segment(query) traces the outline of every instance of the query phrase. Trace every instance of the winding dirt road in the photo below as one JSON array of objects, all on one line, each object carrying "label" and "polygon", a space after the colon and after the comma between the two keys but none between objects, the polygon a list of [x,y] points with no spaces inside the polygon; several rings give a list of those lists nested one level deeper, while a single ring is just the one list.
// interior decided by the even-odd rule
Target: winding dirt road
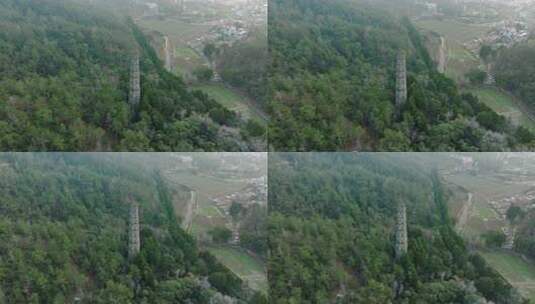
[{"label": "winding dirt road", "polygon": [[195,206],[196,208],[197,195],[196,191],[192,190],[190,192],[190,200],[187,206],[182,225],[183,225],[183,229],[189,232],[191,229],[194,212]]},{"label": "winding dirt road", "polygon": [[466,204],[463,205],[457,226],[457,229],[460,234],[463,232],[470,213],[470,210],[472,206],[472,201],[473,195],[472,193],[468,193],[468,198]]},{"label": "winding dirt road", "polygon": [[170,45],[168,36],[164,36],[165,44],[164,48],[165,58],[165,69],[170,72],[171,72],[172,68],[171,64]]},{"label": "winding dirt road", "polygon": [[447,59],[447,52],[446,39],[442,36],[440,37],[441,41],[441,44],[439,48],[438,59],[438,66],[437,68],[440,73],[445,73],[446,69]]}]

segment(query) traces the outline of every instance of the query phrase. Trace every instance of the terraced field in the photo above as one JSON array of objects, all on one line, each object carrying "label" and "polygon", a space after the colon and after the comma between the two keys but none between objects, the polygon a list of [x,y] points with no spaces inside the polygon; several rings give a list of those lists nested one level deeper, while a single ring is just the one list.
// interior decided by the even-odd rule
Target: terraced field
[{"label": "terraced field", "polygon": [[433,31],[445,37],[449,40],[453,40],[458,42],[463,43],[482,36],[489,31],[489,26],[485,25],[472,24],[462,23],[454,20],[448,19],[441,20],[435,19],[430,19],[426,20],[422,20],[415,22],[418,27]]},{"label": "terraced field", "polygon": [[458,42],[456,41],[449,41],[447,45],[448,47],[447,52],[448,60],[445,71],[445,75],[453,79],[458,83],[462,84],[467,82],[465,75],[473,69],[480,67],[480,61],[477,57]]},{"label": "terraced field", "polygon": [[212,176],[194,175],[188,172],[175,171],[167,176],[175,182],[186,186],[197,191],[196,203],[197,202],[196,208],[193,212],[193,216],[191,230],[194,235],[202,235],[212,228],[217,226],[224,227],[226,222],[225,216],[221,210],[211,201],[213,197],[235,192],[246,186],[246,183],[241,181],[220,179]]},{"label": "terraced field", "polygon": [[186,22],[179,19],[170,17],[171,18],[156,19],[158,18],[144,19],[140,19],[139,23],[141,27],[147,29],[159,32],[172,38],[174,42],[179,42],[183,44],[194,39],[209,30],[211,26],[207,24]]},{"label": "terraced field", "polygon": [[447,180],[470,191],[488,198],[493,198],[511,195],[531,189],[529,185],[521,184],[504,184],[503,180],[498,179],[491,176],[476,176],[466,173],[461,173],[459,174],[451,175],[447,177]]},{"label": "terraced field", "polygon": [[[490,27],[483,25],[473,25],[457,22],[453,20],[422,20],[415,23],[417,27],[424,31],[430,31],[436,33],[444,38],[446,43],[447,48],[446,52],[447,56],[447,62],[445,72],[446,75],[461,84],[468,83],[464,75],[472,69],[480,67],[481,63],[478,57],[467,49],[463,44],[467,42],[482,36],[489,31]],[[440,47],[437,44],[436,48]]]},{"label": "terraced field", "polygon": [[[452,201],[450,205],[450,213],[457,219],[458,224],[462,217],[462,227],[457,226],[457,230],[467,239],[475,240],[479,238],[482,233],[493,230],[494,231],[499,230],[504,224],[504,219],[490,206],[490,201],[524,192],[532,188],[532,185],[528,183],[506,183],[501,179],[490,176],[476,176],[466,173],[460,173],[451,175],[445,177],[446,180],[455,186],[451,187],[456,194],[452,197]],[[471,192],[472,196],[469,206],[468,204],[468,197]]]},{"label": "terraced field", "polygon": [[[187,43],[193,40],[197,37],[201,36],[210,29],[211,26],[207,24],[200,24],[187,22],[173,17],[161,19],[152,18],[150,19],[142,19],[138,21],[139,25],[145,30],[158,32],[160,35],[168,37],[172,49],[171,56],[171,64],[173,72],[186,78],[191,77],[193,70],[208,63],[203,56],[194,51]],[[162,41],[162,49],[163,47],[163,39]]]},{"label": "terraced field", "polygon": [[173,72],[178,75],[185,77],[189,77],[195,69],[206,64],[206,62],[202,56],[197,53],[191,48],[185,45],[179,45],[174,48],[173,59]]}]

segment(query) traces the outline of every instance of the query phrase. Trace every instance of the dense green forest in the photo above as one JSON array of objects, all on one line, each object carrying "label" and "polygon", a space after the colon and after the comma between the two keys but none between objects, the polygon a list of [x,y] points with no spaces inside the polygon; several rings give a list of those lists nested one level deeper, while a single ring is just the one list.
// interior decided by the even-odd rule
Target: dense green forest
[{"label": "dense green forest", "polygon": [[[469,252],[464,242],[454,231],[446,204],[449,195],[435,170],[423,165],[421,159],[407,155],[334,153],[279,153],[270,155],[269,179],[270,183],[269,200],[270,206],[269,241],[270,255],[269,262],[270,302],[276,303],[483,303],[487,300],[497,303],[525,303],[514,289],[493,269],[489,267],[481,256]],[[396,211],[401,203],[407,206],[408,240],[408,252],[397,260],[394,253]]]},{"label": "dense green forest", "polygon": [[[249,150],[251,146],[240,134],[239,129],[245,124],[235,115],[200,91],[190,91],[180,78],[166,72],[144,35],[134,23],[122,17],[94,7],[72,1],[0,0],[0,150],[73,150],[82,151],[95,150],[162,151],[223,150],[228,151]],[[131,107],[128,103],[129,81],[131,62],[137,52],[140,56],[141,74],[141,100],[138,107]]]},{"label": "dense green forest", "polygon": [[267,242],[267,207],[258,205],[254,205],[247,209],[239,209],[239,215],[235,217],[240,221],[240,245],[263,259],[266,259],[268,253]]},{"label": "dense green forest", "polygon": [[520,228],[516,237],[515,244],[515,250],[520,253],[524,254],[534,260],[535,260],[535,210],[526,213],[522,213],[519,220],[520,224],[519,225]]},{"label": "dense green forest", "polygon": [[221,50],[219,55],[218,64],[223,80],[231,85],[247,92],[259,105],[263,109],[265,108],[266,88],[266,70],[268,63],[267,41],[265,29],[257,29],[252,33],[248,39],[237,43],[230,47],[227,47]]},{"label": "dense green forest", "polygon": [[[0,289],[0,303],[230,303],[266,303],[265,297],[246,288],[240,279],[222,265],[210,254],[199,250],[194,239],[181,229],[170,199],[170,192],[157,171],[144,170],[131,155],[119,154],[4,154],[0,155]],[[133,258],[128,257],[128,231],[129,209],[132,203],[139,203],[141,216],[141,251]]]},{"label": "dense green forest", "polygon": [[[272,57],[269,73],[269,107],[271,115],[269,142],[274,149],[287,151],[324,150],[449,151],[453,150],[468,151],[522,149],[530,149],[533,145],[533,134],[523,128],[516,128],[471,95],[460,93],[454,82],[437,71],[423,43],[423,38],[408,19],[400,19],[368,1],[275,0],[270,2],[269,13],[269,50]],[[400,49],[407,53],[408,101],[399,109],[400,115],[395,116],[395,61]]]},{"label": "dense green forest", "polygon": [[506,49],[500,50],[493,69],[495,73],[497,84],[501,87],[513,93],[518,97],[533,111],[535,111],[535,45],[525,43]]}]

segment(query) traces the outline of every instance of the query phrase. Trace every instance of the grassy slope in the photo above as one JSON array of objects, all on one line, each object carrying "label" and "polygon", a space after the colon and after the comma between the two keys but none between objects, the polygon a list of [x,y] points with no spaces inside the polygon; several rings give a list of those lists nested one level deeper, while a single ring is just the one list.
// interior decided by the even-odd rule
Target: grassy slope
[{"label": "grassy slope", "polygon": [[470,237],[477,238],[483,233],[487,231],[495,231],[500,229],[504,224],[502,220],[494,210],[490,206],[487,198],[480,195],[474,195],[472,208],[470,212],[469,218],[466,225],[465,232],[466,237]]},{"label": "grassy slope", "polygon": [[249,283],[249,286],[254,289],[267,293],[268,286],[267,281],[267,276],[264,269],[263,262],[258,259],[253,257],[242,250],[235,248],[218,246],[220,247],[210,247],[209,250],[218,260],[230,269],[241,278]]},{"label": "grassy slope", "polygon": [[464,43],[479,37],[486,33],[489,29],[488,27],[479,25],[470,25],[457,22],[450,20],[424,20],[415,22],[418,28],[437,33],[446,38],[447,54],[448,58],[446,70],[446,75],[459,83],[466,82],[464,75],[473,68],[477,68],[480,64],[480,60],[463,46]]},{"label": "grassy slope", "polygon": [[502,196],[512,195],[530,189],[530,185],[516,184],[504,184],[503,181],[491,177],[481,176],[475,176],[468,174],[456,174],[454,175],[448,176],[448,180],[454,183],[463,187],[469,191],[480,193],[486,197],[491,198],[504,197]]},{"label": "grassy slope", "polygon": [[215,195],[219,195],[223,193],[228,193],[237,191],[246,186],[246,183],[242,181],[230,180],[226,180],[218,178],[212,176],[194,175],[186,171],[180,171],[178,172],[174,172],[173,176],[176,181],[193,189],[197,190],[201,190],[206,194],[211,196]]},{"label": "grassy slope", "polygon": [[519,289],[522,294],[530,299],[530,300],[535,301],[535,265],[525,261],[519,256],[503,252],[497,252],[485,251],[481,253],[488,263],[505,277],[511,284]]},{"label": "grassy slope", "polygon": [[489,27],[484,25],[468,24],[462,23],[452,20],[438,20],[432,19],[430,20],[425,20],[417,21],[416,24],[419,27],[434,31],[444,36],[448,39],[454,40],[460,42],[466,42],[475,38],[481,37],[484,34],[489,31]]},{"label": "grassy slope", "polygon": [[529,116],[522,111],[519,107],[513,96],[492,87],[482,87],[476,88],[467,89],[466,91],[478,96],[479,99],[498,113],[511,119],[514,123],[531,129],[535,129],[535,122],[529,118]]},{"label": "grassy slope", "polygon": [[253,119],[259,122],[263,122],[265,121],[263,117],[249,102],[246,97],[221,84],[214,83],[210,84],[202,84],[193,87],[196,89],[198,89],[204,92],[224,106],[231,110],[235,111],[241,114],[244,118],[249,119]]},{"label": "grassy slope", "polygon": [[139,23],[142,27],[160,32],[173,38],[180,42],[184,43],[195,38],[209,30],[210,26],[201,24],[194,24],[176,19],[172,18],[158,19],[140,19]]},{"label": "grassy slope", "polygon": [[187,42],[206,33],[210,28],[210,26],[199,24],[193,24],[172,18],[167,18],[162,20],[158,19],[142,19],[138,22],[141,27],[145,29],[156,31],[164,35],[168,36],[174,51],[171,55],[174,62],[174,72],[180,76],[191,75],[192,71],[206,64],[205,59],[204,59],[192,49],[188,46]]},{"label": "grassy slope", "polygon": [[459,43],[455,41],[451,41],[447,43],[448,47],[448,62],[446,68],[446,75],[459,83],[467,82],[465,76],[470,70],[478,68],[480,66],[480,62],[478,58],[472,53]]},{"label": "grassy slope", "polygon": [[194,235],[199,235],[205,233],[212,228],[218,226],[224,226],[225,222],[226,222],[223,214],[215,205],[212,201],[213,197],[232,193],[238,191],[247,185],[246,183],[239,181],[225,180],[210,176],[194,175],[188,172],[179,171],[173,173],[171,178],[175,181],[197,191],[197,197],[198,209],[194,211],[194,216],[192,226],[192,231]]}]

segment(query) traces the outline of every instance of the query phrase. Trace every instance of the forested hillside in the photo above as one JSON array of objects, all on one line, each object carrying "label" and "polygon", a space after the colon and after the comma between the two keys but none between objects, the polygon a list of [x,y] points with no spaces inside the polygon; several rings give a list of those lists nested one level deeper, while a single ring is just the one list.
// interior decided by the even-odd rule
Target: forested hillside
[{"label": "forested hillside", "polygon": [[265,109],[266,87],[266,70],[268,63],[268,50],[266,42],[266,33],[261,29],[257,29],[247,40],[237,43],[231,47],[225,48],[221,51],[220,58],[218,64],[221,71],[221,76],[224,81],[236,87],[246,91],[258,104],[260,108]]},{"label": "forested hillside", "polygon": [[[496,271],[489,267],[481,256],[468,252],[463,240],[454,232],[446,204],[448,194],[435,171],[422,166],[420,160],[405,155],[332,153],[296,154],[270,154],[270,184],[269,268],[270,282],[270,299],[272,303],[485,303],[523,303],[518,294]],[[396,214],[402,203],[407,206],[408,252],[395,259]]]},{"label": "forested hillside", "polygon": [[[241,280],[218,262],[209,253],[198,250],[194,239],[181,229],[170,199],[170,192],[157,172],[142,169],[135,158],[126,155],[94,154],[1,154],[0,162],[0,303],[230,303],[266,303],[264,298],[244,287]],[[136,255],[129,258],[128,249],[129,208],[136,203],[140,205],[141,251]]]},{"label": "forested hillside", "polygon": [[519,232],[516,238],[515,249],[516,251],[526,255],[533,260],[535,260],[535,210],[526,213],[522,213],[519,220],[520,224]]},{"label": "forested hillside", "polygon": [[515,46],[509,49],[504,49],[499,52],[494,68],[497,84],[503,88],[513,93],[521,99],[529,107],[531,111],[535,111],[535,43],[529,44],[525,43],[520,45]]},{"label": "forested hillside", "polygon": [[[135,24],[120,16],[72,1],[0,0],[0,150],[130,150],[180,151],[185,150],[250,150],[250,145],[242,139],[239,130],[244,123],[237,116],[201,92],[190,91],[180,78],[166,72],[147,40]],[[141,95],[139,106],[129,104],[131,62],[138,54],[140,59]]]},{"label": "forested hillside", "polygon": [[[275,0],[270,2],[269,27],[269,45],[272,62],[269,77],[271,122],[270,133],[270,143],[276,150],[350,150],[441,151],[460,150],[464,151],[526,149],[532,147],[533,135],[523,128],[516,128],[471,95],[461,95],[453,81],[438,73],[423,43],[423,38],[408,19],[401,19],[366,1]],[[408,100],[399,110],[394,107],[395,94],[396,56],[401,50],[407,54],[407,76]]]}]

